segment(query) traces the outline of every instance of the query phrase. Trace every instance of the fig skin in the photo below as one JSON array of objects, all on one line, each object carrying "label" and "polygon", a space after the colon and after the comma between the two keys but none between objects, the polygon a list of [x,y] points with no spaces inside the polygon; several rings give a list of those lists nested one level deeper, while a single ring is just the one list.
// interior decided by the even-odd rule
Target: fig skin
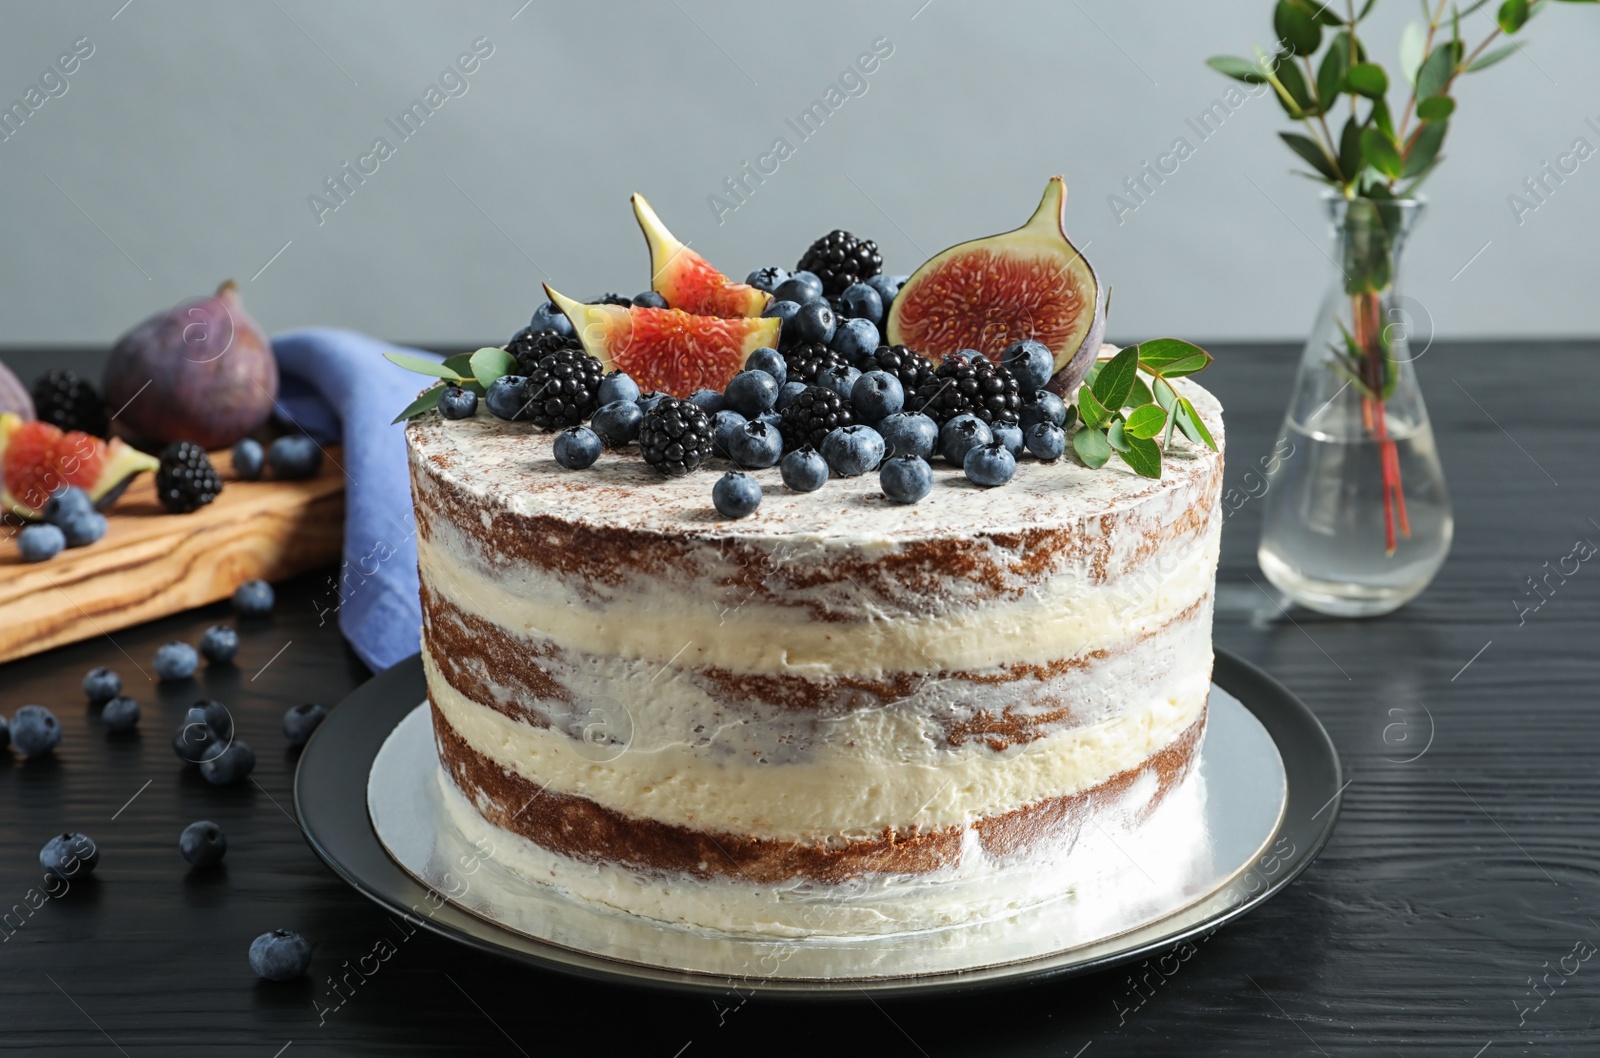
[{"label": "fig skin", "polygon": [[187,440],[209,450],[228,447],[261,426],[272,412],[279,384],[276,362],[265,334],[244,310],[232,280],[223,283],[214,296],[189,301],[147,319],[117,340],[108,358],[103,379],[107,407],[122,409],[113,423],[116,431],[146,446],[156,447]]},{"label": "fig skin", "polygon": [[1108,288],[1100,285],[1096,274],[1096,280],[1100,293],[1092,324],[1081,345],[1071,359],[1052,376],[1045,388],[1059,396],[1068,404],[1074,404],[1080,384],[1100,354],[1107,318],[1107,308]]},{"label": "fig skin", "polygon": [[35,417],[35,410],[30,393],[14,373],[4,362],[0,362],[0,414],[9,412],[17,415],[23,421],[32,421]]}]

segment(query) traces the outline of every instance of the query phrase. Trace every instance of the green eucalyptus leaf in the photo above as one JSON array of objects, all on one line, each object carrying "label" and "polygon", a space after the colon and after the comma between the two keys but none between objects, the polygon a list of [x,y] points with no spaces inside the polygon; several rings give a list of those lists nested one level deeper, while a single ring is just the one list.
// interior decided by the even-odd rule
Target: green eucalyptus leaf
[{"label": "green eucalyptus leaf", "polygon": [[1291,98],[1297,110],[1285,104],[1285,109],[1297,120],[1302,116],[1314,116],[1321,112],[1316,105],[1306,81],[1299,68],[1290,61],[1285,60],[1278,65],[1275,75]]},{"label": "green eucalyptus leaf", "polygon": [[1119,418],[1113,420],[1108,426],[1105,434],[1107,442],[1113,450],[1120,452],[1128,451],[1129,439],[1126,434],[1124,421]]},{"label": "green eucalyptus leaf", "polygon": [[1118,453],[1119,457],[1138,474],[1148,478],[1159,479],[1161,475],[1161,451],[1153,440],[1143,438],[1129,437],[1127,449]]},{"label": "green eucalyptus leaf", "polygon": [[1508,35],[1514,34],[1526,24],[1530,15],[1528,0],[1504,0],[1498,11],[1497,22],[1501,29]]},{"label": "green eucalyptus leaf", "polygon": [[1139,408],[1153,404],[1153,397],[1150,390],[1143,381],[1136,376],[1128,398],[1124,402],[1123,408]]},{"label": "green eucalyptus leaf", "polygon": [[1158,377],[1153,380],[1152,391],[1156,404],[1164,410],[1170,413],[1176,404],[1177,396],[1171,385],[1163,378]]},{"label": "green eucalyptus leaf", "polygon": [[1308,8],[1295,0],[1278,0],[1274,10],[1274,28],[1282,45],[1300,55],[1310,55],[1316,51],[1320,43],[1322,30],[1321,26]]},{"label": "green eucalyptus leaf", "polygon": [[1091,386],[1085,385],[1080,388],[1078,407],[1080,414],[1086,426],[1092,430],[1101,429],[1105,423],[1109,421],[1111,414],[1095,396]]},{"label": "green eucalyptus leaf", "polygon": [[1082,385],[1092,386],[1098,374],[1103,362],[1096,360],[1090,367],[1086,373],[1082,381]]},{"label": "green eucalyptus leaf", "polygon": [[1376,128],[1368,128],[1362,133],[1361,140],[1362,152],[1367,164],[1391,179],[1399,177],[1403,167],[1403,160],[1392,139]]},{"label": "green eucalyptus leaf", "polygon": [[1279,132],[1279,136],[1295,153],[1309,164],[1326,179],[1335,183],[1341,182],[1341,174],[1330,162],[1317,142],[1310,137],[1297,132]]},{"label": "green eucalyptus leaf", "polygon": [[1148,404],[1137,408],[1128,414],[1124,428],[1125,434],[1138,438],[1152,438],[1159,434],[1166,425],[1167,413],[1156,404]]},{"label": "green eucalyptus leaf", "polygon": [[1444,92],[1459,60],[1461,47],[1457,42],[1451,41],[1438,44],[1423,62],[1418,72],[1416,86],[1416,99],[1422,100]]},{"label": "green eucalyptus leaf", "polygon": [[1185,376],[1202,370],[1212,362],[1210,354],[1195,344],[1177,338],[1159,338],[1143,342],[1133,347],[1137,352],[1139,366],[1148,373],[1173,378]]},{"label": "green eucalyptus leaf", "polygon": [[[1418,131],[1407,155],[1401,177],[1412,178],[1424,172],[1434,162],[1448,130],[1448,121],[1436,120],[1423,125]],[[1435,102],[1449,97],[1433,97],[1426,102]]]},{"label": "green eucalyptus leaf", "polygon": [[1449,118],[1455,109],[1455,100],[1447,95],[1436,95],[1421,101],[1416,108],[1417,117],[1425,122],[1438,122]]},{"label": "green eucalyptus leaf", "polygon": [[1195,408],[1188,398],[1180,397],[1176,414],[1179,429],[1193,442],[1204,445],[1213,451],[1217,451],[1217,446],[1209,431],[1201,420]]},{"label": "green eucalyptus leaf", "polygon": [[484,347],[471,354],[470,361],[473,375],[480,384],[487,387],[503,375],[515,373],[516,361],[514,357],[503,349],[492,347]]},{"label": "green eucalyptus leaf", "polygon": [[425,375],[455,381],[463,377],[440,362],[398,353],[383,353],[385,358],[406,370]]},{"label": "green eucalyptus leaf", "polygon": [[1093,469],[1101,468],[1111,457],[1112,449],[1103,432],[1091,427],[1085,427],[1075,432],[1072,439],[1074,451],[1085,465]]},{"label": "green eucalyptus leaf", "polygon": [[1373,104],[1369,117],[1369,122],[1392,140],[1395,136],[1395,130],[1393,125],[1391,113],[1384,99],[1373,100]]},{"label": "green eucalyptus leaf", "polygon": [[1387,76],[1381,66],[1370,63],[1360,63],[1350,67],[1346,77],[1346,83],[1351,90],[1369,98],[1382,98],[1388,90]]},{"label": "green eucalyptus leaf", "polygon": [[1103,365],[1093,385],[1093,395],[1105,409],[1114,410],[1120,409],[1127,400],[1137,373],[1139,358],[1139,346],[1130,346],[1120,351]]},{"label": "green eucalyptus leaf", "polygon": [[1349,55],[1349,36],[1346,31],[1336,34],[1318,69],[1316,85],[1317,96],[1324,109],[1329,108],[1340,91],[1350,64]]},{"label": "green eucalyptus leaf", "polygon": [[1406,25],[1402,31],[1399,41],[1399,62],[1400,70],[1408,84],[1415,85],[1419,68],[1423,62],[1426,43],[1426,27],[1420,23],[1413,22]]},{"label": "green eucalyptus leaf", "polygon": [[1360,147],[1361,127],[1352,116],[1347,120],[1340,137],[1339,154],[1340,169],[1344,173],[1353,175],[1359,173],[1364,165]]},{"label": "green eucalyptus leaf", "polygon": [[1513,54],[1522,46],[1518,43],[1513,43],[1492,50],[1482,55],[1466,67],[1466,72],[1476,72],[1487,68],[1499,62]]},{"label": "green eucalyptus leaf", "polygon": [[462,378],[471,377],[470,353],[453,355],[445,359],[442,364]]},{"label": "green eucalyptus leaf", "polygon": [[1360,11],[1356,16],[1356,23],[1365,19],[1375,6],[1376,0],[1366,0]]},{"label": "green eucalyptus leaf", "polygon": [[1216,56],[1206,60],[1207,65],[1226,76],[1248,84],[1259,84],[1266,83],[1266,79],[1257,65],[1249,60],[1231,56]]},{"label": "green eucalyptus leaf", "polygon": [[414,418],[435,408],[446,387],[441,383],[435,385],[424,392],[392,421],[392,425]]},{"label": "green eucalyptus leaf", "polygon": [[[1386,289],[1392,281],[1392,262],[1390,242],[1376,202],[1362,198],[1349,201],[1346,210],[1342,269],[1345,275],[1345,289],[1348,294],[1372,293]],[[1365,148],[1367,136],[1374,131],[1369,129],[1363,138]]]}]

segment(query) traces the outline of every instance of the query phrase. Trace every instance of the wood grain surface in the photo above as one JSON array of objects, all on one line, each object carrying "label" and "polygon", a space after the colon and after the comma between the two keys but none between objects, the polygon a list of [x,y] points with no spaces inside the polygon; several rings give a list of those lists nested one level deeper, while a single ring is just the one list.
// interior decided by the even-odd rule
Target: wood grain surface
[{"label": "wood grain surface", "polygon": [[[93,545],[67,550],[46,563],[25,563],[11,543],[0,544],[0,663],[229,597],[241,582],[255,578],[279,580],[338,562],[342,547],[344,484],[339,448],[331,448],[314,478],[298,481],[241,481],[233,471],[230,451],[210,453],[225,486],[214,502],[187,514],[171,514],[157,501],[153,474],[140,474],[107,512],[107,535]],[[23,524],[9,519],[0,525],[8,539]]]},{"label": "wood grain surface", "polygon": [[[1261,501],[1244,502],[1226,521],[1215,639],[1275,675],[1314,707],[1337,743],[1349,782],[1339,827],[1321,858],[1278,898],[1166,962],[993,995],[792,1006],[731,990],[715,1000],[640,991],[528,971],[401,928],[320,865],[289,815],[294,758],[278,731],[282,710],[307,698],[333,702],[365,677],[331,622],[320,623],[332,570],[285,584],[271,620],[244,626],[239,665],[172,687],[144,681],[155,647],[229,617],[217,604],[0,666],[0,710],[40,701],[57,710],[67,734],[55,759],[24,763],[0,752],[0,910],[15,905],[39,879],[37,848],[66,827],[90,833],[103,848],[96,879],[37,909],[0,943],[0,1051],[39,1055],[295,1058],[306,1055],[617,1055],[665,1058],[789,1053],[900,1056],[1412,1056],[1482,1058],[1600,1055],[1600,959],[1579,956],[1600,941],[1600,648],[1600,567],[1585,565],[1520,622],[1514,602],[1581,537],[1600,542],[1600,483],[1592,394],[1600,390],[1600,342],[1435,345],[1418,363],[1456,506],[1455,548],[1433,587],[1397,615],[1345,622],[1281,608],[1254,562]],[[1271,449],[1298,352],[1286,347],[1220,347],[1205,380],[1227,407],[1230,488]],[[167,744],[186,704],[204,693],[226,702],[261,760],[250,783],[219,790],[182,769]],[[139,735],[107,738],[77,691],[82,672],[96,663],[117,666],[146,711]],[[299,929],[316,944],[311,979],[286,986],[257,982],[244,957],[251,938],[277,926]],[[200,817],[219,821],[232,843],[222,874],[189,874],[175,847],[182,826]]]}]

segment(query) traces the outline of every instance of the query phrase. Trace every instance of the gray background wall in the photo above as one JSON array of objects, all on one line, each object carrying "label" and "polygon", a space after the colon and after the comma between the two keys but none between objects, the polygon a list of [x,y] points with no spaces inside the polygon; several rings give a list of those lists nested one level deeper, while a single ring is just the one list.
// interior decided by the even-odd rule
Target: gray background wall
[{"label": "gray background wall", "polygon": [[[450,345],[502,340],[524,321],[546,279],[573,296],[646,287],[648,264],[626,198],[641,189],[675,231],[731,274],[769,263],[791,265],[811,239],[837,226],[877,238],[893,271],[907,271],[946,244],[1019,224],[1052,172],[1068,176],[1070,230],[1116,291],[1112,336],[1128,339],[1167,333],[1202,339],[1294,337],[1307,330],[1330,271],[1316,184],[1289,174],[1291,156],[1273,135],[1287,123],[1271,99],[1251,99],[1204,142],[1187,124],[1230,84],[1201,65],[1204,57],[1271,41],[1269,0],[959,3],[949,0],[774,5],[731,0],[625,3],[474,2],[81,0],[25,3],[0,4],[0,102],[18,98],[73,41],[87,36],[95,48],[75,76],[0,147],[0,342],[106,342],[151,311],[237,277],[249,307],[269,330],[314,323],[357,327],[391,339]],[[1558,3],[1525,30],[1529,51],[1466,81],[1429,214],[1410,251],[1406,283],[1444,336],[1572,335],[1599,332],[1594,241],[1600,230],[1600,154],[1518,224],[1505,199],[1580,137],[1600,149],[1600,11]],[[880,36],[894,45],[869,85],[804,142],[786,125]],[[386,126],[479,36],[495,47],[468,83],[405,142]],[[1117,220],[1106,197],[1181,136],[1195,151],[1143,206]],[[306,199],[382,135],[398,148],[337,211],[317,219]],[[744,205],[718,219],[706,199],[782,135],[795,150]],[[1383,0],[1366,36],[1387,60],[1417,4]]]}]

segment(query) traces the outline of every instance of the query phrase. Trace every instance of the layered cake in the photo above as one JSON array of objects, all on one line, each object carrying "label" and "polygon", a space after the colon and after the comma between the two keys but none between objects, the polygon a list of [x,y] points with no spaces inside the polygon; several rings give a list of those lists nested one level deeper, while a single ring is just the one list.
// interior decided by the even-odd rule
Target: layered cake
[{"label": "layered cake", "polygon": [[[1094,471],[1069,460],[1027,466],[1001,493],[982,490],[941,468],[935,496],[911,508],[885,500],[876,475],[836,479],[815,495],[784,490],[775,469],[754,472],[766,489],[758,517],[727,522],[705,503],[706,482],[695,475],[664,479],[638,459],[604,459],[580,476],[556,467],[550,434],[480,415],[459,421],[423,417],[408,428],[424,612],[423,657],[443,778],[458,809],[497,829],[496,857],[536,883],[558,886],[582,900],[669,922],[733,932],[864,932],[932,928],[1068,895],[1086,878],[1056,869],[1088,835],[1099,850],[1079,872],[1120,866],[1102,838],[1131,850],[1139,829],[1167,799],[1191,802],[1183,820],[1139,866],[1149,876],[1182,859],[1200,836],[1193,769],[1206,721],[1222,456],[1196,446],[1170,452],[1158,481],[1113,464]],[[1208,422],[1221,422],[1215,400],[1193,383],[1183,389]]]}]

